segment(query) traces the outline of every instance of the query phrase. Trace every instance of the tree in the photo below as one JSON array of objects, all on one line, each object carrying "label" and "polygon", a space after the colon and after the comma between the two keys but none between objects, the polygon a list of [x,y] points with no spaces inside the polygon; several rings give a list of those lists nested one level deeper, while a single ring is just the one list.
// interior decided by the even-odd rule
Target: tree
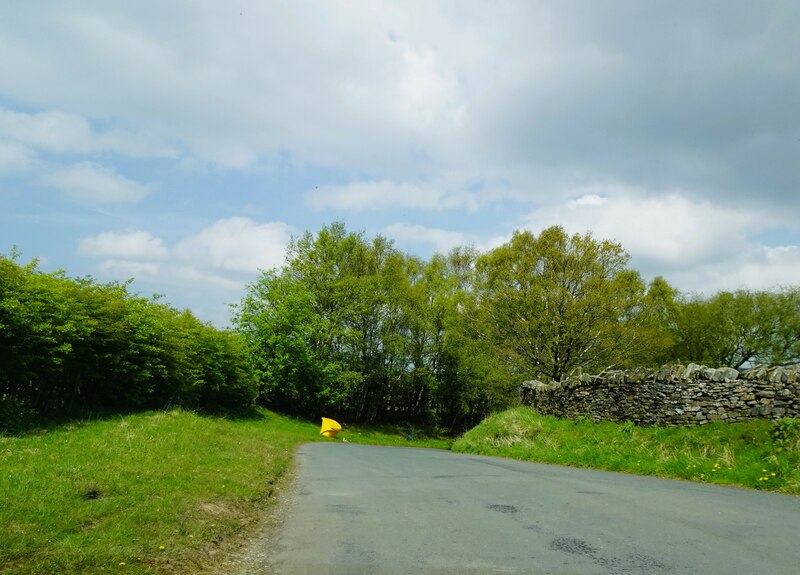
[{"label": "tree", "polygon": [[556,381],[576,368],[597,369],[617,362],[636,341],[636,331],[621,329],[642,301],[644,285],[637,272],[626,268],[629,257],[618,243],[607,241],[597,241],[588,234],[570,236],[559,226],[543,230],[538,237],[527,231],[514,233],[509,242],[477,259],[477,334],[494,348],[510,371],[525,377],[545,377]]},{"label": "tree", "polygon": [[90,278],[69,279],[64,272],[42,273],[34,262],[22,267],[12,258],[0,257],[0,402],[22,406],[44,415],[62,415],[97,409],[133,409],[178,404],[209,409],[246,407],[252,404],[256,389],[246,351],[238,334],[220,331],[198,320],[188,312],[180,312],[157,301],[128,293],[129,282],[101,284]]},{"label": "tree", "polygon": [[471,251],[461,249],[448,258],[436,255],[428,262],[400,253],[391,242],[380,236],[368,240],[363,234],[349,233],[341,223],[333,223],[314,235],[307,233],[291,241],[287,251],[286,263],[281,269],[264,272],[238,307],[235,322],[248,343],[261,382],[262,400],[275,407],[308,416],[326,413],[363,421],[446,421],[452,426],[484,414],[488,402],[481,386],[485,371],[467,365],[467,357],[457,342],[467,342],[456,330],[459,300],[471,278]]},{"label": "tree", "polygon": [[673,337],[675,341],[673,355],[681,360],[700,362],[712,365],[724,365],[738,368],[751,364],[790,365],[800,362],[800,287],[782,289],[776,292],[739,290],[734,292],[722,291],[707,299],[697,296],[686,298],[679,305]]},{"label": "tree", "polygon": [[392,381],[388,375],[395,361],[394,348],[385,333],[396,321],[397,314],[388,298],[387,283],[382,276],[398,266],[400,255],[387,240],[379,236],[370,242],[360,234],[348,233],[343,224],[337,222],[322,229],[316,236],[308,233],[293,239],[287,249],[286,264],[282,269],[264,272],[259,280],[250,286],[235,315],[235,323],[248,342],[261,384],[262,396],[270,405],[304,415],[319,413],[346,414],[357,419],[368,419],[375,416],[386,396],[385,389]]},{"label": "tree", "polygon": [[616,361],[622,367],[648,366],[653,367],[659,366],[672,360],[671,353],[674,342],[674,333],[679,304],[679,292],[674,288],[660,275],[650,282],[643,297],[633,299],[634,305],[626,315],[625,320],[617,325],[617,329],[622,333],[618,339],[626,344],[616,347],[618,354]]}]

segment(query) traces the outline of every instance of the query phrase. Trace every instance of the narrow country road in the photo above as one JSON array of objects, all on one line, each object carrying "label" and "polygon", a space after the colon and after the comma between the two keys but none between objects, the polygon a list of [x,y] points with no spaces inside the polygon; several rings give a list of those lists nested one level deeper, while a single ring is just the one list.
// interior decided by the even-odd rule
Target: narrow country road
[{"label": "narrow country road", "polygon": [[296,487],[278,545],[271,558],[272,572],[283,574],[473,574],[496,573],[576,574],[800,574],[800,498],[699,484],[450,453],[445,451],[321,443],[301,446]]}]

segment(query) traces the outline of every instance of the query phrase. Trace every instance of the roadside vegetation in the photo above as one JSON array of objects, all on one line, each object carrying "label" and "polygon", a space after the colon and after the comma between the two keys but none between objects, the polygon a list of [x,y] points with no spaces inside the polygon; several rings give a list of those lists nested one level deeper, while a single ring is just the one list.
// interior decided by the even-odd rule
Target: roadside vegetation
[{"label": "roadside vegetation", "polygon": [[553,226],[538,233],[515,232],[508,242],[484,253],[465,246],[424,260],[399,251],[390,239],[348,231],[341,221],[306,233],[289,242],[283,267],[263,271],[233,310],[233,330],[219,329],[161,301],[130,292],[130,281],[106,283],[41,271],[35,261],[22,265],[18,250],[0,258],[0,432],[14,430],[35,416],[63,418],[104,411],[126,411],[176,406],[207,411],[247,409],[255,404],[304,417],[323,413],[346,421],[376,424],[410,423],[462,431],[478,424],[486,415],[515,405],[518,384],[526,379],[557,380],[578,370],[594,372],[608,368],[655,367],[672,362],[739,367],[752,364],[791,365],[800,362],[800,285],[764,291],[721,292],[710,297],[679,293],[661,276],[645,283],[620,244]]},{"label": "roadside vegetation", "polygon": [[586,419],[573,421],[538,415],[531,408],[519,407],[494,414],[458,439],[452,446],[452,451],[507,457],[522,460],[731,485],[800,495],[800,420],[787,418],[776,422],[761,420],[733,424],[717,423],[687,428],[661,427],[640,428],[631,423],[595,422]]},{"label": "roadside vegetation", "polygon": [[31,424],[36,416],[61,419],[99,411],[125,411],[178,405],[214,411],[247,408],[255,402],[257,387],[243,340],[236,334],[201,322],[188,311],[180,311],[154,298],[145,298],[128,291],[129,283],[100,283],[91,278],[68,278],[64,272],[44,273],[35,260],[25,265],[18,263],[19,254],[15,252],[9,257],[0,256],[0,433],[15,430]]},{"label": "roadside vegetation", "polygon": [[573,372],[691,362],[713,365],[800,364],[800,285],[765,291],[721,292],[711,296],[678,293],[663,277],[645,283],[620,244],[551,227],[538,233],[516,232],[507,243],[482,254],[467,246],[425,260],[400,252],[388,238],[351,232],[340,221],[291,240],[283,267],[263,271],[233,310],[233,329],[220,329],[160,300],[130,292],[131,280],[110,283],[42,271],[35,260],[23,265],[18,250],[0,256],[0,571],[22,575],[38,573],[208,573],[264,518],[288,469],[297,443],[322,439],[311,419],[324,415],[347,424],[340,437],[352,442],[449,448],[449,435],[477,426],[454,444],[458,451],[800,493],[797,421],[716,424],[690,429],[642,429],[626,424],[559,421],[513,407],[521,380],[556,380]]},{"label": "roadside vegetation", "polygon": [[235,323],[249,350],[262,400],[270,407],[297,414],[325,411],[350,421],[381,423],[413,422],[437,425],[459,431],[475,425],[486,415],[514,405],[519,384],[526,379],[557,380],[578,370],[590,373],[609,368],[656,367],[670,362],[739,367],[752,364],[791,365],[800,362],[800,287],[786,287],[770,291],[721,292],[712,296],[680,293],[660,276],[647,283],[629,264],[629,256],[620,244],[551,227],[536,235],[528,231],[516,232],[508,242],[483,254],[464,246],[426,261],[400,252],[389,239],[350,232],[339,221],[313,234],[308,232],[290,242],[283,267],[266,271],[250,287],[235,313]]},{"label": "roadside vegetation", "polygon": [[[263,410],[236,419],[200,415],[183,409],[78,421],[0,440],[0,573],[29,574],[54,573],[193,573],[214,572],[219,561],[228,558],[260,526],[284,483],[280,480],[292,469],[294,448],[303,441],[334,441],[320,436],[317,423],[293,419]],[[449,447],[446,438],[425,439],[425,431],[408,441],[406,429],[385,428],[381,430],[345,427],[340,436],[353,443]]]}]

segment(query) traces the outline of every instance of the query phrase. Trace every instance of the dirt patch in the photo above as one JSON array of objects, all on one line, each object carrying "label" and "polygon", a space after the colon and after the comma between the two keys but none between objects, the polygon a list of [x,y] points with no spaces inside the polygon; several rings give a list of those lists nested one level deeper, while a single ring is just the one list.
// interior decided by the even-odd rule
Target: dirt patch
[{"label": "dirt patch", "polygon": [[[242,528],[234,536],[230,536],[225,540],[217,540],[203,546],[191,560],[186,563],[185,568],[174,572],[196,575],[266,575],[271,572],[269,561],[277,541],[294,493],[293,489],[294,473],[289,471],[265,491],[272,494],[259,503],[259,508],[255,516],[242,514]],[[228,514],[233,510],[217,503],[203,503],[198,508],[210,517]]]}]

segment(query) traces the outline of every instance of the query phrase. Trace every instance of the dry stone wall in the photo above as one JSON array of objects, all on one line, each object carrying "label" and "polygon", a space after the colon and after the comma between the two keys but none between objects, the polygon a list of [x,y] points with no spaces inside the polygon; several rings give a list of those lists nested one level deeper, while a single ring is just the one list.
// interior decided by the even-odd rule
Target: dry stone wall
[{"label": "dry stone wall", "polygon": [[596,420],[632,421],[641,426],[658,425],[684,426],[704,424],[711,421],[737,422],[757,418],[800,417],[800,367],[757,367],[741,373],[732,368],[710,368],[696,364],[663,366],[660,370],[638,369],[627,371],[609,371],[596,375],[583,374],[567,378],[560,382],[545,383],[538,381],[525,381],[520,388],[520,400],[522,404],[531,406],[541,413],[569,418],[586,417]]}]

